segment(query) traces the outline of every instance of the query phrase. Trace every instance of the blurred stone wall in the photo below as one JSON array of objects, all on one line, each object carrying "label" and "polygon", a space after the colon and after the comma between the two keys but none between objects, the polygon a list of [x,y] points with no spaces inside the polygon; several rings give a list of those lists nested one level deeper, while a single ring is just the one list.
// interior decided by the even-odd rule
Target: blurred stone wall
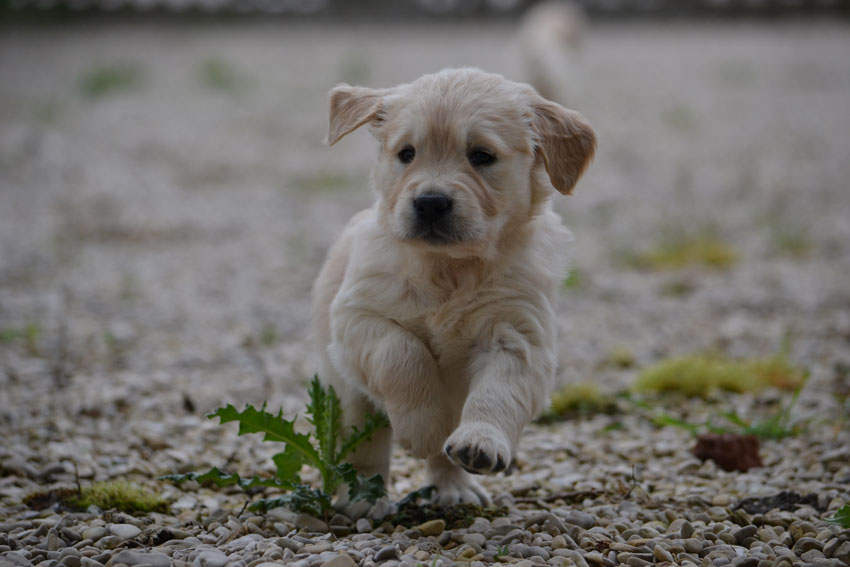
[{"label": "blurred stone wall", "polygon": [[[308,15],[335,18],[389,18],[394,19],[477,16],[508,17],[520,13],[540,0],[0,0],[0,6],[12,12],[55,11],[87,13],[114,12],[209,14],[217,15],[238,14],[276,14],[290,16]],[[592,16],[626,17],[694,15],[738,16],[770,16],[824,14],[850,15],[850,0],[574,0]]]}]

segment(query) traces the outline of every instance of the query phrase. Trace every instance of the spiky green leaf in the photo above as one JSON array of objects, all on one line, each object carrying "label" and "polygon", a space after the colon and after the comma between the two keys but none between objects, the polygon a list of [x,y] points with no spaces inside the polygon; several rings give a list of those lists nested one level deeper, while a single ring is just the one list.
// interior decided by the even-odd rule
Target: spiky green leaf
[{"label": "spiky green leaf", "polygon": [[399,508],[410,506],[418,506],[421,500],[429,500],[437,489],[435,485],[428,485],[413,491],[404,496],[399,502]]},{"label": "spiky green leaf", "polygon": [[366,477],[358,474],[353,481],[347,483],[349,488],[349,497],[352,502],[360,500],[365,500],[371,503],[375,503],[380,498],[386,496],[386,490],[384,481],[380,474],[376,474],[370,477]]},{"label": "spiky green leaf", "polygon": [[[284,419],[280,410],[277,415],[265,411],[265,405],[260,411],[248,404],[241,413],[229,403],[225,408],[220,408],[207,417],[212,418],[218,417],[222,424],[235,421],[239,423],[239,435],[258,433],[263,434],[263,440],[285,443],[288,451],[300,453],[304,463],[308,463],[321,471],[324,477],[326,473],[327,466],[311,443],[308,435],[299,433],[294,430],[294,421]],[[298,482],[293,478],[281,477],[281,481]]]},{"label": "spiky green leaf", "polygon": [[253,503],[249,508],[255,511],[264,512],[277,507],[285,507],[298,512],[304,512],[317,517],[322,517],[326,511],[331,510],[331,499],[325,492],[315,489],[303,484],[298,484],[293,487],[292,492],[278,497],[266,499],[261,499]]},{"label": "spiky green leaf", "polygon": [[306,460],[303,454],[291,445],[287,445],[284,451],[274,455],[272,459],[276,466],[278,478],[293,483],[301,483],[300,471]]},{"label": "spiky green leaf", "polygon": [[237,485],[244,490],[260,487],[272,487],[290,489],[294,484],[279,479],[267,478],[256,476],[246,479],[241,478],[238,474],[230,474],[221,472],[217,467],[215,467],[204,473],[200,473],[194,472],[182,474],[167,475],[160,477],[163,480],[167,480],[178,485],[188,481],[194,481],[200,484],[215,484],[218,488],[229,486]]},{"label": "spiky green leaf", "polygon": [[351,501],[365,500],[374,504],[377,499],[386,495],[386,491],[384,481],[381,475],[376,474],[370,477],[366,477],[358,473],[352,464],[348,463],[342,463],[334,467],[335,476],[343,482],[348,485],[348,496]]},{"label": "spiky green leaf", "polygon": [[341,426],[341,406],[332,385],[325,390],[316,375],[311,382],[309,393],[310,401],[307,406],[308,420],[315,426],[315,436],[319,444],[319,453],[324,463],[332,465],[338,463],[337,448]]},{"label": "spiky green leaf", "polygon": [[850,504],[846,504],[841,508],[832,516],[826,518],[826,521],[832,524],[834,524],[846,529],[850,529]]}]

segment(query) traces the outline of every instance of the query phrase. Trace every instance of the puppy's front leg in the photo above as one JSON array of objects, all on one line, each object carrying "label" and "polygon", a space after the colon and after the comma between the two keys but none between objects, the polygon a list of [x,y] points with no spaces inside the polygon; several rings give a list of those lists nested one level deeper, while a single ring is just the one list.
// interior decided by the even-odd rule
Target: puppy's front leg
[{"label": "puppy's front leg", "polygon": [[443,442],[456,424],[456,417],[451,414],[450,406],[442,400],[442,381],[437,363],[428,348],[414,335],[393,321],[364,311],[339,309],[333,314],[332,326],[333,338],[328,350],[332,361],[338,372],[347,379],[366,388],[370,395],[386,409],[396,438],[401,445],[417,456],[424,457],[440,453]]},{"label": "puppy's front leg", "polygon": [[487,341],[471,362],[472,380],[469,394],[463,408],[460,425],[449,437],[444,446],[444,452],[454,463],[472,473],[483,474],[499,472],[506,469],[513,459],[513,453],[525,425],[539,413],[547,398],[555,367],[554,349],[539,339],[548,335],[527,336],[508,323],[496,323]]}]

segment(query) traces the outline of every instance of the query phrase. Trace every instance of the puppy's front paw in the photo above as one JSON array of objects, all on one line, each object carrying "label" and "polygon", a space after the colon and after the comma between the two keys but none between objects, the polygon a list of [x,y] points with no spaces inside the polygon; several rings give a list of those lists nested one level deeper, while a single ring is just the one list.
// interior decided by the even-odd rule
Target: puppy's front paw
[{"label": "puppy's front paw", "polygon": [[452,506],[462,503],[467,503],[476,504],[482,506],[489,506],[491,502],[488,492],[473,478],[458,470],[463,476],[458,475],[449,479],[445,479],[436,485],[437,489],[436,493],[431,499],[431,503],[440,506]]},{"label": "puppy's front paw", "polygon": [[453,432],[444,445],[443,451],[450,460],[467,471],[474,474],[490,474],[505,470],[511,461],[511,444],[503,432],[494,426],[483,422],[462,424]]},{"label": "puppy's front paw", "polygon": [[429,498],[430,502],[439,506],[451,506],[461,503],[467,503],[478,504],[482,506],[490,506],[489,494],[474,478],[450,462],[444,456],[434,456],[428,460],[428,477],[431,483],[436,489],[436,493]]}]

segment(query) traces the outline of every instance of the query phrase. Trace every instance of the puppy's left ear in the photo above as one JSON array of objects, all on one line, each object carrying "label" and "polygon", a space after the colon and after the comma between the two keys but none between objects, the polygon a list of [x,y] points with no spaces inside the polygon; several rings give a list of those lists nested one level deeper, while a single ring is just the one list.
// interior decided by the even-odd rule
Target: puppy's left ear
[{"label": "puppy's left ear", "polygon": [[355,87],[345,84],[341,84],[330,91],[329,130],[326,142],[330,147],[343,137],[366,123],[373,122],[379,120],[383,97],[388,91],[384,89],[380,90],[361,87]]},{"label": "puppy's left ear", "polygon": [[570,194],[574,187],[594,156],[596,147],[596,135],[584,117],[577,112],[565,108],[560,105],[537,96],[532,104],[531,125],[537,139],[537,156],[543,161],[552,184],[561,194]]}]

